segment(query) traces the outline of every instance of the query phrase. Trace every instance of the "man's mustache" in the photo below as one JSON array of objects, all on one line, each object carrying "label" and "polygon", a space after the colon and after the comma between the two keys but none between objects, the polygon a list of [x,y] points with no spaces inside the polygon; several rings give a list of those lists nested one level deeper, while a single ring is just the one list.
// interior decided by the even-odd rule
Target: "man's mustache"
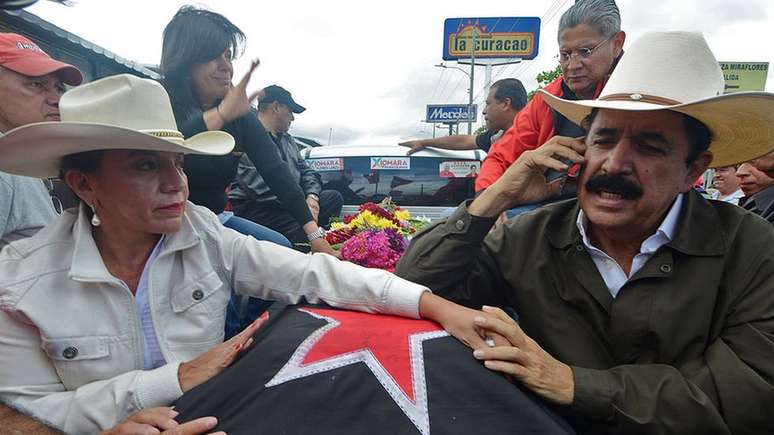
[{"label": "man's mustache", "polygon": [[600,174],[588,180],[585,185],[586,191],[593,192],[605,191],[619,194],[625,199],[637,199],[642,196],[643,193],[641,187],[633,182],[619,175]]}]

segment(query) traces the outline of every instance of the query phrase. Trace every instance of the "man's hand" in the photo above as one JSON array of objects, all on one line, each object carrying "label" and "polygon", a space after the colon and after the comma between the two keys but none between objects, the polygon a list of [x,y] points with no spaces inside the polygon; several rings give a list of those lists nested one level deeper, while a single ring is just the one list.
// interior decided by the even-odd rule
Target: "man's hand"
[{"label": "man's hand", "polygon": [[182,391],[186,392],[220,373],[233,362],[239,353],[247,349],[253,342],[252,336],[255,332],[268,318],[268,312],[266,312],[257,319],[240,333],[230,339],[206,352],[195,359],[186,363],[182,363],[179,367],[178,373],[179,383]]},{"label": "man's hand", "polygon": [[335,257],[340,259],[341,255],[339,251],[334,250],[325,238],[318,238],[310,242],[311,251],[314,253],[324,253]]},{"label": "man's hand", "polygon": [[566,405],[573,403],[574,393],[574,380],[572,369],[567,365],[557,360],[541,348],[536,342],[526,335],[515,321],[499,308],[483,307],[483,311],[491,316],[478,316],[475,320],[475,324],[482,330],[499,335],[505,338],[510,344],[505,346],[499,344],[495,347],[485,347],[477,348],[474,352],[474,357],[484,361],[485,366],[492,370],[501,372],[511,376],[542,397],[554,403]]},{"label": "man's hand", "polygon": [[306,198],[306,202],[308,206],[313,218],[315,222],[319,222],[319,214],[320,210],[319,201],[313,197],[311,196],[307,196]]},{"label": "man's hand", "polygon": [[493,217],[517,205],[537,202],[557,194],[563,185],[559,179],[549,183],[545,175],[548,170],[566,171],[571,167],[558,159],[564,158],[574,163],[583,164],[585,160],[583,154],[586,148],[584,143],[578,139],[560,136],[555,136],[537,149],[524,152],[503,174],[497,181],[483,192],[469,207],[470,214],[485,217]]},{"label": "man's hand", "polygon": [[[171,408],[167,407],[157,407],[143,410],[131,416],[116,426],[100,433],[100,435],[142,435],[151,434],[174,435],[198,435],[203,434],[214,428],[217,424],[217,419],[214,417],[204,417],[182,424],[180,424],[173,419],[179,414]],[[218,432],[210,435],[225,435],[225,432]]]},{"label": "man's hand", "polygon": [[246,89],[253,73],[260,63],[258,59],[252,61],[250,68],[237,85],[231,88],[221,102],[218,108],[218,112],[223,119],[223,123],[228,123],[248,113],[252,101],[263,95],[264,91],[260,90],[253,93],[248,96]]},{"label": "man's hand", "polygon": [[769,177],[774,178],[774,151],[773,151],[755,160],[753,164],[757,169],[766,173]]},{"label": "man's hand", "polygon": [[400,142],[399,145],[411,148],[407,151],[407,155],[410,155],[425,148],[426,145],[424,140],[412,140],[410,141]]}]

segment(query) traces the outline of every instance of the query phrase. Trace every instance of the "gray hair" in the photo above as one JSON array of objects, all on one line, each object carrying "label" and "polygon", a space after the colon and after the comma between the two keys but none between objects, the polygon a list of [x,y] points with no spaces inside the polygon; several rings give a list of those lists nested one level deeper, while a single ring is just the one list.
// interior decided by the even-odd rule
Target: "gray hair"
[{"label": "gray hair", "polygon": [[583,24],[588,25],[598,30],[605,38],[609,38],[621,31],[621,19],[619,9],[614,0],[577,0],[575,4],[565,11],[559,22],[558,36],[565,30]]}]

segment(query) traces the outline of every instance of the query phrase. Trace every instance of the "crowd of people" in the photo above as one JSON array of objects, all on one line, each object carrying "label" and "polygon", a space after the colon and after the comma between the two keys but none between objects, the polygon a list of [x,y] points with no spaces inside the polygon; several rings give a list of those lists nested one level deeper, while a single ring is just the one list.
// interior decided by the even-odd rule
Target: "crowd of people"
[{"label": "crowd of people", "polygon": [[[18,34],[0,34],[0,397],[20,424],[40,424],[70,433],[209,433],[218,423],[213,417],[178,423],[171,405],[186,392],[216,376],[252,344],[252,336],[266,319],[264,300],[324,302],[336,307],[434,320],[469,347],[486,368],[505,375],[559,411],[579,434],[774,433],[774,197],[774,94],[761,92],[724,95],[724,80],[716,58],[701,33],[649,32],[623,49],[626,39],[615,0],[579,0],[562,15],[557,34],[561,75],[529,100],[518,79],[499,80],[489,91],[484,112],[487,131],[481,135],[403,142],[410,154],[428,146],[490,151],[476,178],[477,196],[414,237],[394,274],[341,261],[324,237],[324,225],[341,210],[342,195],[323,189],[321,179],[302,159],[288,128],[304,109],[285,88],[273,85],[251,94],[246,90],[259,61],[234,82],[232,62],[243,52],[245,34],[224,16],[198,7],[182,7],[164,30],[159,82],[123,74],[85,83],[77,68],[48,57],[34,42]],[[693,185],[710,168],[714,168],[713,189],[702,196]],[[63,199],[53,186],[53,178],[67,186],[76,206],[62,211]],[[306,241],[312,253],[292,249]]]}]

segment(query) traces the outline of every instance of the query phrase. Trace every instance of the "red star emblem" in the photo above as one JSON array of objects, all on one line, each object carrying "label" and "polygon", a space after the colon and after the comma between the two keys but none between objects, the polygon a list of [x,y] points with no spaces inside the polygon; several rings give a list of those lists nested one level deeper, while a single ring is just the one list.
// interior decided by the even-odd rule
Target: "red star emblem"
[{"label": "red star emblem", "polygon": [[292,380],[324,372],[359,362],[364,362],[391,397],[422,434],[429,435],[429,419],[422,347],[422,341],[449,335],[437,324],[429,321],[408,319],[400,317],[325,309],[305,308],[300,310],[320,319],[326,320],[328,324],[318,329],[302,342],[282,369],[266,384],[267,388]]}]

